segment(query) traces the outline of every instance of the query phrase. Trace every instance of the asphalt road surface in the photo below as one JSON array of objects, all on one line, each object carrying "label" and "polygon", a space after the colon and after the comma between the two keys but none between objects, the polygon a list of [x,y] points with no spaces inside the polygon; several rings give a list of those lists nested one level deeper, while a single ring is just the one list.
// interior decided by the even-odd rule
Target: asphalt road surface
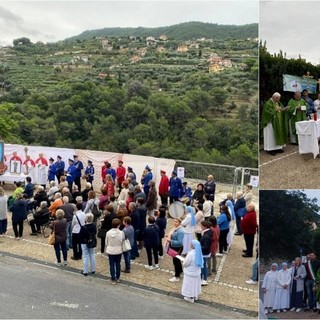
[{"label": "asphalt road surface", "polygon": [[112,285],[107,281],[96,276],[85,277],[70,269],[61,269],[43,264],[1,255],[0,260],[0,302],[1,318],[28,319],[130,319],[237,319],[249,318],[243,314],[227,310],[222,310],[198,303],[190,304],[181,299],[147,291],[125,284]]}]

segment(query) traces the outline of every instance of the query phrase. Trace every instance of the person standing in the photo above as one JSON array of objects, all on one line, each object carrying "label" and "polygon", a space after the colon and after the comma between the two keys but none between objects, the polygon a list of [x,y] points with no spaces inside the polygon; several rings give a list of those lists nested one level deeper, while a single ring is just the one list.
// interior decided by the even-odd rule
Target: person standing
[{"label": "person standing", "polygon": [[76,210],[76,206],[73,204],[69,202],[69,200],[68,196],[63,196],[62,201],[63,201],[63,205],[58,208],[63,210],[65,215],[64,216],[67,222],[66,229],[67,227],[67,240],[66,242],[67,248],[71,249],[73,248],[72,243],[72,222],[74,214],[74,213]]},{"label": "person standing", "polygon": [[124,232],[119,229],[122,221],[116,218],[112,220],[112,229],[106,233],[106,248],[105,250],[108,255],[111,279],[111,284],[115,284],[120,282],[121,268],[121,257],[123,252],[122,245],[123,241],[125,240],[125,236]]},{"label": "person standing", "polygon": [[213,236],[211,228],[211,223],[205,220],[201,222],[202,233],[200,242],[203,258],[203,266],[201,270],[201,285],[206,286],[204,285],[208,285],[208,280],[207,282],[208,274],[208,262],[210,261],[211,257],[211,248],[212,236]]},{"label": "person standing", "polygon": [[[135,247],[134,246],[135,237],[134,235],[135,231],[132,225],[131,224],[131,217],[127,216],[126,215],[123,219],[123,223],[124,227],[123,230],[126,239],[129,239],[130,244],[131,248]],[[131,253],[132,249],[131,250],[125,251],[123,251],[123,255],[125,263],[125,269],[123,270],[122,271],[126,273],[130,273],[131,265]]]},{"label": "person standing", "polygon": [[154,216],[154,212],[157,207],[157,192],[155,188],[155,182],[152,180],[150,180],[149,183],[149,187],[150,187],[147,199],[145,205],[147,209],[147,214],[150,216]]},{"label": "person standing", "polygon": [[106,166],[108,162],[108,160],[106,160],[105,159],[104,164],[101,168],[101,175],[102,185],[104,185],[106,181],[105,179],[106,175],[106,171],[107,167]]},{"label": "person standing", "polygon": [[104,231],[100,231],[101,247],[100,246],[101,252],[102,255],[105,251],[105,245],[106,233],[110,230],[112,229],[112,223],[113,219],[117,218],[117,215],[115,211],[113,206],[109,204],[105,206],[101,220],[101,225],[100,229]]},{"label": "person standing", "polygon": [[159,258],[163,259],[163,248],[162,239],[163,239],[165,235],[165,231],[167,224],[166,213],[166,209],[164,206],[160,206],[159,209],[159,215],[156,219],[155,223],[158,227],[159,231],[159,243],[158,250]]},{"label": "person standing", "polygon": [[143,178],[143,186],[144,192],[147,198],[149,193],[150,187],[149,182],[153,179],[153,175],[151,171],[151,168],[147,165],[145,168],[145,174]]},{"label": "person standing", "polygon": [[289,107],[284,107],[280,101],[281,95],[276,91],[269,100],[264,104],[262,112],[261,125],[263,129],[264,150],[270,154],[274,156],[278,152],[284,152],[283,149],[286,145],[288,141],[288,111]]},{"label": "person standing", "polygon": [[169,179],[166,174],[166,171],[162,170],[160,170],[161,179],[159,185],[159,195],[161,200],[161,204],[166,207],[167,207],[168,203],[169,189]]},{"label": "person standing", "polygon": [[12,213],[12,225],[14,232],[15,238],[16,240],[20,240],[22,238],[23,234],[23,223],[27,216],[27,206],[25,201],[23,200],[22,193],[18,192],[15,195],[15,199],[12,205],[9,209]]},{"label": "person standing", "polygon": [[278,265],[276,263],[272,263],[271,268],[271,270],[266,273],[261,287],[264,295],[263,301],[265,313],[267,316],[268,312],[272,313],[273,312],[273,308],[276,289],[276,282],[278,269]]},{"label": "person standing", "polygon": [[1,186],[0,188],[0,235],[1,237],[6,236],[7,232],[7,208],[7,196],[6,196],[3,188]]},{"label": "person standing", "polygon": [[64,176],[65,174],[65,163],[66,162],[62,161],[62,157],[59,154],[57,157],[57,161],[55,163],[56,171],[56,175],[58,182],[59,185],[60,183],[61,176]]},{"label": "person standing", "polygon": [[315,311],[317,310],[316,305],[316,296],[314,290],[315,283],[318,270],[320,270],[320,261],[316,259],[316,256],[314,252],[310,252],[312,253],[309,253],[309,259],[305,265],[306,270],[307,274],[305,279],[305,283],[307,288],[308,298],[308,306],[305,310],[305,311],[313,309]]},{"label": "person standing", "polygon": [[[181,219],[177,218],[175,218],[173,224],[175,224],[167,236],[166,234],[166,246],[167,246],[175,251],[179,254],[182,252],[183,247],[183,243],[184,231],[182,226],[181,225]],[[174,273],[175,271],[174,277],[173,277],[168,280],[171,282],[179,282],[180,280],[180,276],[183,271],[181,262],[178,258],[174,257],[173,256]]]},{"label": "person standing", "polygon": [[217,224],[217,220],[215,216],[211,216],[208,220],[211,224],[212,237],[211,242],[211,260],[208,261],[208,275],[210,275],[213,273],[217,273],[217,263],[216,256],[218,249],[219,244],[220,230],[218,225]]},{"label": "person standing", "polygon": [[67,249],[66,245],[67,235],[66,227],[67,223],[66,219],[64,217],[64,211],[60,209],[58,209],[56,213],[56,220],[54,221],[50,224],[50,228],[54,231],[55,235],[55,239],[54,248],[56,256],[56,260],[57,259],[55,263],[57,266],[61,266],[61,250],[63,255],[64,265],[67,265]]},{"label": "person standing", "polygon": [[125,167],[123,166],[123,162],[122,160],[118,160],[118,167],[116,169],[116,177],[117,185],[119,189],[119,193],[121,192],[122,188],[122,183],[125,181],[126,171]]},{"label": "person standing", "polygon": [[196,221],[195,212],[195,208],[191,206],[187,206],[187,214],[183,220],[182,220],[181,224],[184,228],[183,248],[182,255],[186,255],[191,249],[191,243],[194,238],[195,232]]},{"label": "person standing", "polygon": [[303,307],[303,296],[304,284],[304,280],[307,274],[304,265],[302,265],[300,256],[295,259],[295,264],[293,268],[292,267],[292,271],[291,278],[292,276],[291,284],[291,288],[290,311],[293,311],[300,312]]},{"label": "person standing", "polygon": [[313,114],[314,112],[314,103],[312,99],[308,96],[308,91],[307,89],[303,89],[301,95],[301,97],[304,101],[305,99],[307,110],[307,115],[310,116],[312,112]]},{"label": "person standing", "polygon": [[320,119],[320,95],[319,93],[316,100],[314,100],[314,111],[317,115],[317,119]]},{"label": "person standing", "polygon": [[[95,170],[93,164],[94,163],[90,160],[88,160],[86,170],[85,168],[85,173],[86,181],[92,184],[94,179]],[[79,193],[80,192],[82,191],[78,189]]]},{"label": "person standing", "polygon": [[227,236],[229,232],[229,230],[231,218],[230,214],[226,205],[222,205],[220,208],[220,214],[217,219],[217,223],[219,227],[220,231],[219,240],[219,253],[216,254],[216,256],[223,256],[223,253],[226,253],[228,249]]},{"label": "person standing", "polygon": [[289,100],[288,104],[289,110],[289,121],[290,143],[293,144],[298,144],[298,140],[296,132],[296,128],[295,126],[296,122],[306,120],[307,118],[307,114],[308,104],[305,100],[301,99],[301,93],[299,92],[295,92],[293,98]]},{"label": "person standing", "polygon": [[209,200],[211,200],[213,204],[214,203],[215,197],[216,183],[215,183],[213,175],[208,175],[207,180],[204,184],[204,190],[206,194],[209,194]]},{"label": "person standing", "polygon": [[181,179],[177,177],[177,172],[175,171],[173,171],[171,175],[171,177],[169,181],[169,192],[170,204],[171,204],[175,201],[179,200],[180,196],[181,197],[183,186],[182,188],[182,183]]},{"label": "person standing", "polygon": [[257,231],[257,219],[255,210],[255,206],[253,204],[249,204],[247,207],[247,212],[246,214],[241,221],[241,229],[243,233],[245,242],[246,244],[246,248],[245,253],[241,256],[244,257],[253,257],[253,251],[254,241],[255,235]]},{"label": "person standing", "polygon": [[246,184],[243,191],[243,194],[246,204],[247,207],[250,203],[251,204],[253,196],[252,191],[252,185],[248,184]]},{"label": "person standing", "polygon": [[[80,161],[77,155],[74,155],[73,158],[74,158],[74,162],[73,164],[75,168],[74,182],[78,187],[79,192],[81,192],[81,183],[82,171],[84,167],[82,161]],[[72,190],[72,187],[69,187],[70,190]]]},{"label": "person standing", "polygon": [[289,308],[290,304],[290,293],[291,275],[291,271],[288,270],[286,262],[282,262],[282,269],[277,273],[276,280],[276,290],[273,305],[273,310],[277,310],[278,314],[282,309],[285,313]]},{"label": "person standing", "polygon": [[242,235],[241,225],[241,221],[242,217],[246,214],[246,202],[244,198],[243,193],[240,191],[239,190],[236,194],[236,201],[234,206],[234,210],[236,219],[237,233],[236,231],[235,235]]},{"label": "person standing", "polygon": [[57,171],[56,164],[55,166],[54,160],[51,156],[49,159],[48,174],[48,181],[51,188],[50,182],[51,184],[51,181],[55,182],[55,179]]},{"label": "person standing", "polygon": [[68,159],[69,166],[66,172],[67,179],[69,190],[73,190],[73,187],[72,187],[75,180],[76,174],[76,168],[74,164],[74,160],[70,159]]},{"label": "person standing", "polygon": [[76,206],[77,211],[74,214],[71,226],[72,228],[72,236],[73,256],[70,258],[73,260],[81,260],[82,258],[82,252],[80,234],[81,226],[85,224],[85,214],[82,210],[82,203],[77,203]]},{"label": "person standing", "polygon": [[106,165],[106,175],[108,175],[108,173],[111,177],[114,184],[115,184],[116,180],[116,172],[114,168],[112,168],[111,163],[107,162]]},{"label": "person standing", "polygon": [[24,160],[23,164],[25,171],[24,173],[30,177],[31,177],[32,181],[35,181],[35,163],[33,159],[32,160],[30,155],[27,155],[25,160]]},{"label": "person standing", "polygon": [[80,234],[80,239],[82,252],[83,264],[83,269],[81,272],[82,275],[86,276],[88,275],[89,267],[89,260],[90,262],[90,272],[91,274],[95,274],[96,265],[95,258],[95,247],[88,246],[88,240],[93,240],[92,246],[97,244],[96,243],[96,237],[97,229],[95,224],[93,223],[94,217],[92,213],[87,213],[85,216],[85,224],[82,229],[81,227]]},{"label": "person standing", "polygon": [[[148,224],[144,231],[143,230],[142,237],[144,242],[144,246],[146,250],[147,254],[148,262],[145,266],[148,270],[159,269],[159,259],[158,255],[159,237],[159,229],[157,225],[155,224],[155,220],[154,216],[149,216],[148,219]],[[153,267],[152,260],[152,253],[154,257],[154,265]]]},{"label": "person standing", "polygon": [[129,178],[130,176],[132,184],[135,186],[138,184],[136,180],[136,174],[134,172],[132,167],[128,166],[127,169],[126,179],[127,178]]},{"label": "person standing", "polygon": [[191,249],[188,253],[183,263],[183,272],[184,274],[182,286],[181,293],[184,297],[185,301],[192,303],[196,300],[198,300],[198,297],[201,292],[201,269],[203,266],[203,259],[201,247],[200,243],[196,240],[192,240]]},{"label": "person standing", "polygon": [[45,190],[46,186],[47,178],[47,172],[48,162],[46,158],[45,160],[43,153],[39,153],[39,157],[37,158],[35,162],[36,168],[37,173],[36,174],[37,180],[36,178],[36,183],[43,186]]}]

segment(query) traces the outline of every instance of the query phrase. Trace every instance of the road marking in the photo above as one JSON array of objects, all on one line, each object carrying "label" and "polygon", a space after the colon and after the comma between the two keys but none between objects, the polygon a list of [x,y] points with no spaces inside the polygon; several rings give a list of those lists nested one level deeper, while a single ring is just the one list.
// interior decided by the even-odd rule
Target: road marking
[{"label": "road marking", "polygon": [[70,304],[66,301],[65,303],[61,303],[57,302],[53,301],[55,302],[51,302],[50,305],[55,306],[68,308],[73,309],[77,309],[79,308],[79,304]]},{"label": "road marking", "polygon": [[299,152],[300,151],[295,151],[287,155],[285,155],[281,157],[268,161],[259,165],[259,167],[261,167],[265,165],[267,165],[276,161],[281,160],[285,158],[293,155]]}]

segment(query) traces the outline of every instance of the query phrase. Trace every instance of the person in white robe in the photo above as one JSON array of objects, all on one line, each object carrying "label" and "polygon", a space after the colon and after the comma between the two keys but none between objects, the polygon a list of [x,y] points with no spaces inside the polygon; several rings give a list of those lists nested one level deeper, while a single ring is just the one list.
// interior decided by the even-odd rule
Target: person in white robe
[{"label": "person in white robe", "polygon": [[182,255],[186,255],[191,249],[191,243],[194,238],[195,234],[196,219],[195,216],[195,208],[191,206],[187,206],[187,213],[186,217],[182,220],[181,224],[184,228],[183,248]]},{"label": "person in white robe", "polygon": [[282,309],[285,313],[290,306],[290,292],[291,276],[291,272],[292,271],[287,268],[287,263],[283,261],[282,266],[282,270],[281,270],[277,273],[276,280],[276,289],[273,306],[273,310],[277,310],[278,314]]},{"label": "person in white robe", "polygon": [[40,152],[39,157],[35,162],[35,176],[36,180],[35,180],[37,184],[42,185],[45,189],[47,181],[48,162],[44,157],[42,152],[41,154]]},{"label": "person in white robe", "polygon": [[203,266],[203,259],[201,247],[199,240],[192,240],[190,250],[187,255],[183,262],[183,270],[184,274],[181,292],[184,297],[185,301],[193,303],[196,300],[198,300],[198,297],[201,292],[201,269]]},{"label": "person in white robe", "polygon": [[268,312],[272,313],[273,312],[273,308],[276,289],[276,279],[278,270],[278,266],[275,262],[271,266],[271,270],[266,273],[262,284],[262,290],[264,294],[264,300],[263,298],[264,304],[264,313],[268,315]]}]

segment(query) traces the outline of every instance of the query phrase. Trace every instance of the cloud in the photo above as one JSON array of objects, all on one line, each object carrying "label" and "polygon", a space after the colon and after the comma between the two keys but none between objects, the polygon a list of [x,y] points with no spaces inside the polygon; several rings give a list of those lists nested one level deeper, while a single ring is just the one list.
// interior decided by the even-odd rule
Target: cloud
[{"label": "cloud", "polygon": [[308,61],[318,64],[318,47],[315,40],[315,35],[319,34],[320,30],[320,25],[316,23],[318,17],[318,13],[320,9],[320,2],[310,1],[264,1],[260,3],[260,17],[259,26],[261,39],[267,42],[267,50],[272,53],[277,53],[281,50],[286,53],[288,57],[293,57],[297,58],[299,54]]},{"label": "cloud", "polygon": [[25,36],[34,42],[39,41],[58,41],[82,33],[83,31],[108,27],[152,27],[165,26],[190,21],[198,21],[222,24],[244,24],[258,22],[258,1],[177,1],[173,1],[50,1],[1,1],[0,25],[3,35],[1,41],[7,40],[11,43],[14,38]]}]

